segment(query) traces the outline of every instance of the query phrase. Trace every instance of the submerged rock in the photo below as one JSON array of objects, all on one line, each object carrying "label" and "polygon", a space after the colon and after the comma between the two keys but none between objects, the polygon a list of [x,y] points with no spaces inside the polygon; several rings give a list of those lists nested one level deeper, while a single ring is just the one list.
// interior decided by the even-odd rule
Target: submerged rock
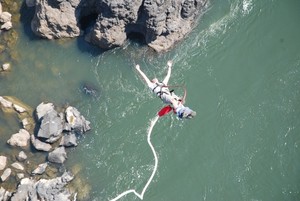
[{"label": "submerged rock", "polygon": [[96,86],[95,87],[92,83],[88,83],[86,82],[82,84],[80,88],[81,88],[81,91],[85,94],[89,96],[95,97],[99,96],[99,91]]},{"label": "submerged rock", "polygon": [[48,166],[48,163],[43,163],[39,165],[38,166],[32,173],[33,175],[38,174],[40,175],[43,174]]},{"label": "submerged rock", "polygon": [[12,164],[11,165],[11,166],[18,170],[19,170],[23,171],[24,169],[23,165],[19,164],[21,163],[15,162]]}]

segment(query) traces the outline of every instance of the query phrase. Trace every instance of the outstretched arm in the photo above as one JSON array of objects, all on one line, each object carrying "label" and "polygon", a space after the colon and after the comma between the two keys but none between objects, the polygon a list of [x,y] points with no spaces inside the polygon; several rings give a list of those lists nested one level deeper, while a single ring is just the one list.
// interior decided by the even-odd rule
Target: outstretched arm
[{"label": "outstretched arm", "polygon": [[170,78],[171,74],[172,61],[168,61],[167,66],[168,64],[168,71],[166,76],[163,81],[163,84],[166,85],[167,85]]},{"label": "outstretched arm", "polygon": [[149,79],[145,74],[145,73],[140,70],[140,66],[137,64],[135,67],[136,69],[145,81],[150,88],[151,83],[152,83]]}]

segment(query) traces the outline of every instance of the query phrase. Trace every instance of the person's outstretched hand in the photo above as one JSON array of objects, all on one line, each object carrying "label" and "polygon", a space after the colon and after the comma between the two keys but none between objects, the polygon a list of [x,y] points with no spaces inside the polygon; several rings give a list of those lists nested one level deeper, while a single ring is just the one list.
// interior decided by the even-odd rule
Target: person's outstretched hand
[{"label": "person's outstretched hand", "polygon": [[172,61],[170,59],[167,63],[168,67],[171,67],[172,65]]}]

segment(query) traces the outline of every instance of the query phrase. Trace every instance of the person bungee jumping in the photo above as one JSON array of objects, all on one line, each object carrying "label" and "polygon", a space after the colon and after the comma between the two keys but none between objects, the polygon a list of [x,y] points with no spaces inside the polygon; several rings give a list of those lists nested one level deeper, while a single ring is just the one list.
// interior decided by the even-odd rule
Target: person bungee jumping
[{"label": "person bungee jumping", "polygon": [[186,107],[183,104],[185,96],[183,99],[182,99],[176,95],[173,91],[173,90],[170,91],[167,85],[171,75],[172,60],[167,62],[168,70],[167,74],[166,76],[162,82],[159,82],[157,78],[155,78],[150,81],[150,80],[140,68],[141,67],[137,64],[135,67],[153,93],[154,93],[165,103],[170,105],[170,108],[163,108],[163,110],[161,114],[161,116],[169,112],[172,108],[179,118],[191,118],[195,116],[196,112],[192,111],[190,108]]},{"label": "person bungee jumping", "polygon": [[136,68],[136,69],[145,81],[146,83],[153,93],[155,93],[163,102],[167,104],[171,104],[173,108],[177,108],[178,106],[178,101],[179,97],[174,94],[170,92],[169,88],[167,86],[168,82],[170,78],[171,72],[172,62],[170,61],[167,62],[168,67],[168,71],[166,76],[163,80],[162,82],[159,82],[157,78],[153,78],[150,82],[150,80],[140,68],[140,67],[137,63]]}]

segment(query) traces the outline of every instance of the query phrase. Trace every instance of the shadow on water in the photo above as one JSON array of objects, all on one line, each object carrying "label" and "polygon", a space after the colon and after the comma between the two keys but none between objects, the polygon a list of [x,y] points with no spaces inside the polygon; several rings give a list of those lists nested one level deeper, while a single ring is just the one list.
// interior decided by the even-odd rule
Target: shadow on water
[{"label": "shadow on water", "polygon": [[35,8],[33,7],[27,7],[27,6],[24,0],[21,6],[20,11],[21,16],[20,19],[20,23],[22,24],[25,35],[29,37],[30,40],[36,40],[40,39],[39,37],[35,35],[31,29],[31,20],[33,19],[35,11]]},{"label": "shadow on water", "polygon": [[79,36],[77,39],[77,45],[80,51],[83,52],[91,54],[93,56],[98,56],[106,51],[107,50],[101,49],[101,48],[91,44],[87,42],[84,38],[84,36]]}]

